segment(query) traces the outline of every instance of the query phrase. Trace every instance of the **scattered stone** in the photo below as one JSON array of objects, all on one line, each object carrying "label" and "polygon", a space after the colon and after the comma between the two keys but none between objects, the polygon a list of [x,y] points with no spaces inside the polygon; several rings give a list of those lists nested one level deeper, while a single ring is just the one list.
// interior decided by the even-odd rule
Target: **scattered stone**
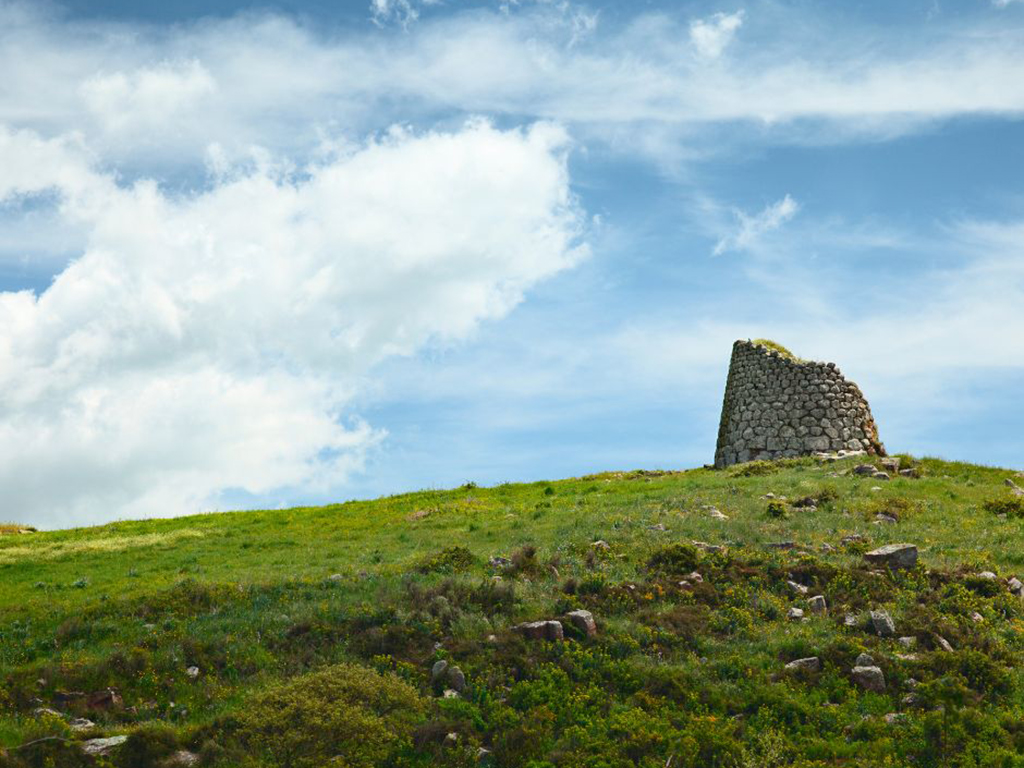
[{"label": "scattered stone", "polygon": [[809,610],[816,615],[823,615],[827,613],[827,605],[825,597],[821,595],[816,595],[809,598],[808,603]]},{"label": "scattered stone", "polygon": [[573,626],[582,632],[588,637],[594,637],[597,633],[596,623],[591,612],[583,609],[578,609],[565,614]]},{"label": "scattered stone", "polygon": [[455,666],[448,668],[447,677],[450,687],[460,694],[466,689],[466,681],[465,676],[459,667]]},{"label": "scattered stone", "polygon": [[200,758],[198,754],[185,750],[179,750],[162,763],[163,768],[188,768],[199,765]]},{"label": "scattered stone", "polygon": [[875,466],[870,464],[861,464],[854,467],[852,471],[855,475],[868,476],[873,475],[877,471]]},{"label": "scattered stone", "polygon": [[715,507],[711,507],[708,512],[708,516],[714,519],[721,520],[729,520],[728,516],[723,513]]},{"label": "scattered stone", "polygon": [[897,457],[887,457],[881,459],[880,462],[881,466],[887,471],[894,474],[899,472],[900,466],[900,459]]},{"label": "scattered stone", "polygon": [[847,613],[844,618],[844,626],[851,628],[854,628],[858,626],[859,622],[858,618],[855,614]]},{"label": "scattered stone", "polygon": [[879,486],[874,486],[869,489],[873,492],[877,492],[882,490],[883,489]]},{"label": "scattered stone", "polygon": [[74,731],[86,731],[95,727],[95,724],[91,721],[85,718],[73,718],[68,724],[69,728]]},{"label": "scattered stone", "polygon": [[866,652],[861,652],[858,656],[855,662],[855,666],[862,667],[866,667],[875,666],[874,658]]},{"label": "scattered stone", "polygon": [[443,698],[448,699],[452,699],[459,698],[458,692],[453,689],[445,689],[443,693]]},{"label": "scattered stone", "polygon": [[866,690],[878,692],[883,692],[886,687],[883,671],[877,666],[855,666],[851,672],[851,679],[857,685]]},{"label": "scattered stone", "polygon": [[647,526],[649,530],[660,532],[664,532],[668,530],[664,524],[659,523],[657,524]]},{"label": "scattered stone", "polygon": [[117,747],[123,744],[129,738],[125,735],[93,739],[83,742],[81,746],[83,751],[88,755],[95,756],[104,756],[108,755]]},{"label": "scattered stone", "polygon": [[690,581],[694,583],[703,583],[704,580],[702,576],[699,572],[693,571],[685,577]]},{"label": "scattered stone", "polygon": [[897,518],[881,513],[876,513],[874,524],[894,524],[898,522]]},{"label": "scattered stone", "polygon": [[943,651],[950,652],[954,650],[952,646],[946,639],[941,636],[936,635],[936,641],[939,646]]},{"label": "scattered stone", "polygon": [[1011,593],[1019,596],[1024,595],[1024,584],[1018,578],[1014,577],[1007,582],[1007,585]]},{"label": "scattered stone", "polygon": [[986,580],[993,581],[997,580],[997,576],[994,572],[988,571],[984,571],[977,574],[978,578]]},{"label": "scattered stone", "polygon": [[491,750],[484,747],[479,747],[477,751],[477,757],[478,761],[483,761],[487,759],[491,754]]},{"label": "scattered stone", "polygon": [[827,554],[835,551],[835,547],[827,542],[823,542],[820,546],[820,551]]},{"label": "scattered stone", "polygon": [[919,682],[915,678],[908,678],[905,683],[906,687],[913,689],[918,688]]},{"label": "scattered stone", "polygon": [[897,713],[889,713],[884,716],[885,722],[891,725],[896,724],[906,719],[906,715],[902,713]]},{"label": "scattered stone", "polygon": [[800,621],[804,619],[804,611],[801,609],[795,607],[791,607],[787,614],[787,618],[791,621]]},{"label": "scattered stone", "polygon": [[805,586],[791,580],[786,583],[792,591],[798,594],[803,595],[807,594],[808,588]]},{"label": "scattered stone", "polygon": [[198,678],[200,671],[197,666],[189,666],[186,670],[186,674],[190,679],[194,680]]},{"label": "scattered stone", "polygon": [[904,648],[911,649],[917,646],[917,638],[914,636],[906,636],[898,638],[898,641]]},{"label": "scattered stone", "polygon": [[493,634],[489,634],[486,639],[488,643],[494,644],[498,643],[498,639],[497,635]]},{"label": "scattered stone", "polygon": [[899,470],[899,475],[906,478],[917,478],[919,475],[918,470],[913,468],[907,468]]},{"label": "scattered stone", "polygon": [[450,732],[446,734],[444,741],[444,747],[454,747],[458,745],[459,739],[459,735],[455,732]]},{"label": "scattered stone", "polygon": [[765,544],[769,548],[783,550],[790,550],[795,548],[795,542],[791,541],[784,541],[780,542],[773,542]]},{"label": "scattered stone", "polygon": [[1012,479],[1008,478],[1005,480],[1005,484],[1010,488],[1012,495],[1020,497],[1024,496],[1024,488],[1019,487]]},{"label": "scattered stone", "polygon": [[343,580],[343,575],[339,573],[336,573],[329,576],[327,580],[334,582],[338,582]]},{"label": "scattered stone", "polygon": [[894,621],[887,611],[883,610],[872,610],[870,613],[870,620],[872,628],[876,634],[882,637],[890,637],[895,636],[896,632]]},{"label": "scattered stone", "polygon": [[877,471],[870,476],[874,479],[881,481],[888,481],[892,478],[885,472],[881,471]]},{"label": "scattered stone", "polygon": [[432,667],[431,672],[431,678],[432,682],[437,682],[443,679],[447,672],[449,664],[446,660],[442,659],[435,662]]},{"label": "scattered stone", "polygon": [[597,540],[592,543],[591,546],[593,549],[601,551],[606,551],[610,549],[610,545],[603,540]]},{"label": "scattered stone", "polygon": [[893,655],[898,659],[902,661],[913,662],[918,660],[919,658],[918,654],[914,653],[897,653]]},{"label": "scattered stone", "polygon": [[817,672],[821,670],[821,660],[817,657],[809,657],[795,660],[786,664],[785,669],[793,671],[802,671]]},{"label": "scattered stone", "polygon": [[984,617],[978,612],[976,611],[971,613],[971,618],[974,622],[979,623],[984,622]]},{"label": "scattered stone", "polygon": [[700,541],[693,540],[692,544],[699,549],[708,553],[721,553],[726,551],[726,547],[721,545],[715,545]]},{"label": "scattered stone", "polygon": [[38,707],[33,710],[33,714],[37,716],[37,717],[48,716],[59,718],[63,718],[63,713],[47,707]]},{"label": "scattered stone", "polygon": [[883,546],[865,554],[864,558],[870,563],[878,565],[884,565],[892,569],[906,569],[913,568],[917,561],[918,555],[918,548],[912,544],[900,543],[902,544],[891,544]]},{"label": "scattered stone", "polygon": [[61,691],[59,690],[54,693],[53,699],[59,704],[66,704],[86,698],[86,694],[84,692],[74,691]]},{"label": "scattered stone", "polygon": [[512,565],[512,563],[510,559],[500,556],[493,556],[489,558],[489,566],[493,568],[506,568]]},{"label": "scattered stone", "polygon": [[857,543],[862,543],[866,541],[865,537],[860,534],[851,534],[842,538],[840,542],[841,546],[846,546]]},{"label": "scattered stone", "polygon": [[89,696],[87,701],[88,707],[92,709],[107,710],[120,708],[123,703],[119,694],[111,687],[101,691],[95,692]]},{"label": "scattered stone", "polygon": [[527,640],[541,640],[560,641],[564,639],[564,633],[562,625],[559,621],[551,620],[541,620],[543,621],[526,622],[513,627],[514,631],[520,632]]},{"label": "scattered stone", "polygon": [[908,708],[914,708],[920,706],[921,702],[921,697],[915,693],[910,693],[902,698],[901,705]]},{"label": "scattered stone", "polygon": [[771,500],[776,498],[775,494],[770,492],[762,496],[760,500]]}]

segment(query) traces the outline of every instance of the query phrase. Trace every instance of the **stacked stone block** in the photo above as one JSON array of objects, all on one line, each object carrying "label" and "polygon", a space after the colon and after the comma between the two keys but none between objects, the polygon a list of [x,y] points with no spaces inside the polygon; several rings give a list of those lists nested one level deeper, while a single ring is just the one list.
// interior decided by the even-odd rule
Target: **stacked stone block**
[{"label": "stacked stone block", "polygon": [[885,456],[885,452],[867,402],[857,385],[845,379],[835,364],[795,360],[768,347],[741,340],[735,342],[728,375],[714,465],[721,467],[753,460],[765,460],[813,454],[819,452],[858,451]]}]

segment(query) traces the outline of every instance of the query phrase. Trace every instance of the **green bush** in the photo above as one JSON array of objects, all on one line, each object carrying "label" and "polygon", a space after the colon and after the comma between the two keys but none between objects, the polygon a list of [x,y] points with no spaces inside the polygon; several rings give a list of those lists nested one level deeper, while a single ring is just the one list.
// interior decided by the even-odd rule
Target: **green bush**
[{"label": "green bush", "polygon": [[788,514],[785,504],[779,501],[775,501],[773,500],[768,503],[766,510],[767,516],[774,519],[785,519]]},{"label": "green bush", "polygon": [[382,763],[396,750],[409,743],[414,729],[424,716],[425,703],[416,690],[393,674],[380,674],[368,668],[351,664],[340,664],[274,686],[250,698],[240,719],[239,737],[250,752],[270,766],[282,768],[322,768],[328,764],[348,768],[371,768]]},{"label": "green bush", "polygon": [[674,543],[655,551],[649,559],[647,565],[648,569],[653,571],[671,574],[682,574],[695,570],[701,560],[701,553],[694,545],[683,543]]},{"label": "green bush", "polygon": [[418,569],[421,573],[455,573],[467,570],[477,559],[466,547],[454,546],[445,549],[428,557],[419,564]]},{"label": "green bush", "polygon": [[163,760],[175,752],[178,747],[178,737],[173,728],[160,724],[144,725],[132,732],[126,742],[115,752],[116,764],[122,768],[158,768]]},{"label": "green bush", "polygon": [[983,508],[987,511],[997,514],[1001,514],[1005,515],[1009,518],[1020,518],[1024,517],[1024,497],[1012,496],[986,500],[983,504]]}]

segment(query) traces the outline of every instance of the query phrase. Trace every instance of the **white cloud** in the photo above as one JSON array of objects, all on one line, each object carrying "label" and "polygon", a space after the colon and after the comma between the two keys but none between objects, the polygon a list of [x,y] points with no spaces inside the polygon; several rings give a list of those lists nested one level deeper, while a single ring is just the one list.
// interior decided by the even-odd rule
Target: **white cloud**
[{"label": "white cloud", "polygon": [[[681,141],[713,148],[723,141],[722,123],[754,123],[749,140],[829,142],[898,134],[939,119],[970,114],[1019,114],[1024,112],[1024,38],[981,23],[887,46],[876,29],[832,29],[826,21],[772,16],[763,8],[756,21],[736,13],[695,23],[706,53],[714,53],[742,19],[752,38],[740,56],[680,56],[680,42],[692,33],[688,20],[642,13],[626,24],[598,27],[595,16],[583,6],[536,2],[509,14],[481,10],[424,16],[406,32],[391,27],[332,37],[280,15],[252,14],[161,29],[62,21],[22,6],[0,2],[0,70],[6,74],[0,121],[55,135],[74,128],[107,162],[176,168],[200,158],[214,141],[231,161],[249,155],[255,145],[288,155],[304,154],[326,137],[361,136],[387,122],[483,113],[555,119],[626,152],[645,147],[656,154]],[[379,6],[391,18],[399,7],[389,0]]]},{"label": "white cloud", "polygon": [[1006,8],[1013,3],[1022,1],[1020,0],[992,0],[992,5],[998,8]]},{"label": "white cloud", "polygon": [[691,42],[699,55],[712,59],[719,57],[723,51],[730,43],[743,22],[745,12],[741,10],[731,14],[717,13],[706,19],[691,20],[689,33]]},{"label": "white cloud", "polygon": [[799,210],[799,204],[787,193],[783,198],[766,206],[759,214],[749,215],[739,210],[733,211],[739,225],[736,231],[719,239],[713,250],[713,254],[717,256],[729,251],[743,251],[755,249],[765,235],[778,229],[786,222],[793,218]]},{"label": "white cloud", "polygon": [[418,133],[397,129],[363,147],[285,177],[268,170],[238,170],[204,193],[173,197],[146,179],[126,187],[96,169],[83,148],[70,139],[45,140],[30,132],[0,130],[0,198],[57,189],[62,216],[88,231],[85,251],[41,294],[0,292],[0,394],[7,414],[0,429],[0,480],[8,514],[48,526],[108,517],[183,513],[216,503],[219,492],[236,487],[256,494],[287,486],[320,487],[342,480],[380,436],[367,425],[345,418],[349,401],[375,362],[468,337],[480,322],[505,315],[534,283],[571,266],[586,253],[577,243],[582,220],[568,189],[565,132],[550,123],[504,132],[478,120],[452,133]]}]

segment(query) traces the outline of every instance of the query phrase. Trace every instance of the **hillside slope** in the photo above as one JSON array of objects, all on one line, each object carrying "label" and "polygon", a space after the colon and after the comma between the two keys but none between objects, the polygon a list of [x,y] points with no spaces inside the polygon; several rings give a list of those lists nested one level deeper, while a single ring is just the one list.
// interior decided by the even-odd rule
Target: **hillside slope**
[{"label": "hillside slope", "polygon": [[[426,492],[317,508],[218,514],[0,537],[0,766],[187,765],[310,768],[329,766],[736,766],[1024,766],[1024,607],[1010,577],[1024,577],[1024,504],[1006,483],[1013,471],[903,457],[918,476],[886,480],[854,473],[857,458],[831,463],[802,459],[713,471],[611,473],[571,480]],[[900,541],[918,546],[916,566],[898,571],[864,559],[866,551]],[[563,639],[552,626],[518,627],[539,620],[560,620]],[[588,635],[586,617],[575,610],[591,612],[597,633]]]}]

